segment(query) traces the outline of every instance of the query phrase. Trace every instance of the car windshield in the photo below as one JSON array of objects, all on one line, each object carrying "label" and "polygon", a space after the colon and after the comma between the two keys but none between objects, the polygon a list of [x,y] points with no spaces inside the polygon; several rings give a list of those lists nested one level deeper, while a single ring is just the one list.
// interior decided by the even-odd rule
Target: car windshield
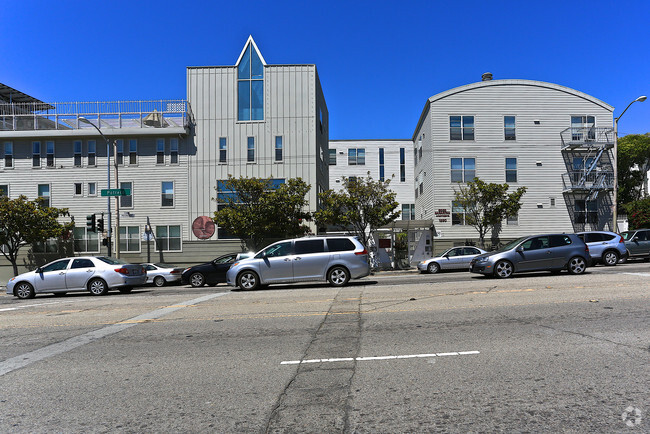
[{"label": "car windshield", "polygon": [[622,236],[624,240],[628,240],[631,239],[635,232],[633,231],[629,231],[621,233],[621,237]]},{"label": "car windshield", "polygon": [[159,268],[175,268],[176,266],[171,264],[163,263],[154,263],[153,265]]},{"label": "car windshield", "polygon": [[522,237],[520,238],[515,240],[508,243],[499,249],[497,251],[502,252],[507,251],[512,249],[520,243],[528,238],[529,237]]},{"label": "car windshield", "polygon": [[127,262],[121,260],[116,258],[110,257],[100,257],[102,256],[96,258],[110,265],[120,265],[127,264]]}]

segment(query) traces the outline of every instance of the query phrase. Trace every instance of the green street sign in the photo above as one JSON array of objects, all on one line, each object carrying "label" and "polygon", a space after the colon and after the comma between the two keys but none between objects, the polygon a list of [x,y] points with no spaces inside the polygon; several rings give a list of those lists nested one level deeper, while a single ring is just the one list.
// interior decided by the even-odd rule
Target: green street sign
[{"label": "green street sign", "polygon": [[130,196],[130,189],[121,189],[117,188],[119,189],[102,189],[101,192],[101,196]]}]

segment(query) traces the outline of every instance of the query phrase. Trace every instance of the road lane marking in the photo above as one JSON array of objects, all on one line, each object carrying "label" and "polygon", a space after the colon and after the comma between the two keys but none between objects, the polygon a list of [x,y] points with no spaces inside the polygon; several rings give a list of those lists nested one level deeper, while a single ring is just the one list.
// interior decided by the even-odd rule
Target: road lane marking
[{"label": "road lane marking", "polygon": [[345,361],[365,361],[388,360],[402,359],[421,358],[444,357],[450,356],[473,355],[481,354],[479,351],[461,351],[459,352],[435,353],[424,354],[404,355],[382,356],[374,356],[350,358],[340,358],[318,359],[284,361],[279,364],[284,365],[291,365],[311,363],[329,363]]},{"label": "road lane marking", "polygon": [[642,276],[647,277],[645,276],[650,276],[650,273],[639,273],[623,272],[625,273],[620,273],[622,274],[638,276]]},{"label": "road lane marking", "polygon": [[230,293],[217,293],[190,300],[180,304],[160,308],[155,310],[78,336],[73,337],[61,342],[53,344],[47,346],[0,362],[0,376],[50,357],[61,354],[97,340],[120,332],[124,330],[139,324],[151,322],[181,309],[192,306]]},{"label": "road lane marking", "polygon": [[9,308],[4,308],[0,309],[0,312],[6,311],[10,311],[29,308],[32,307],[42,306],[47,305],[58,304],[65,303],[61,301],[59,302],[38,303],[37,304],[23,305],[18,306]]}]

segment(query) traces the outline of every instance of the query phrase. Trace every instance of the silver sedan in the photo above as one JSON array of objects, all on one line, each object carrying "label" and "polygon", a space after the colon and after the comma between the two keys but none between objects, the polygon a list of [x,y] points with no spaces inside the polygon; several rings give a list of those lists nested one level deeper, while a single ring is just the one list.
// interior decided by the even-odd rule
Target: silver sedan
[{"label": "silver sedan", "polygon": [[442,270],[463,270],[468,271],[471,260],[476,256],[487,252],[474,246],[461,246],[459,247],[454,247],[444,252],[442,255],[419,262],[417,268],[422,273],[436,273]]},{"label": "silver sedan", "polygon": [[155,285],[157,287],[161,287],[171,283],[180,283],[182,273],[185,268],[180,268],[170,264],[162,263],[143,263],[142,266],[147,270],[147,279],[146,283]]}]

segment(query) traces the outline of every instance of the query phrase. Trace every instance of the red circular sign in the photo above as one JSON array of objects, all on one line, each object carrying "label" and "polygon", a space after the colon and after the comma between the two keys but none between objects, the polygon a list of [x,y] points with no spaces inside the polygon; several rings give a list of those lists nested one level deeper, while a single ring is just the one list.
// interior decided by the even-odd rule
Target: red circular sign
[{"label": "red circular sign", "polygon": [[200,239],[209,239],[214,235],[215,231],[215,225],[212,219],[206,216],[200,216],[195,219],[192,224],[192,231],[195,236]]}]

